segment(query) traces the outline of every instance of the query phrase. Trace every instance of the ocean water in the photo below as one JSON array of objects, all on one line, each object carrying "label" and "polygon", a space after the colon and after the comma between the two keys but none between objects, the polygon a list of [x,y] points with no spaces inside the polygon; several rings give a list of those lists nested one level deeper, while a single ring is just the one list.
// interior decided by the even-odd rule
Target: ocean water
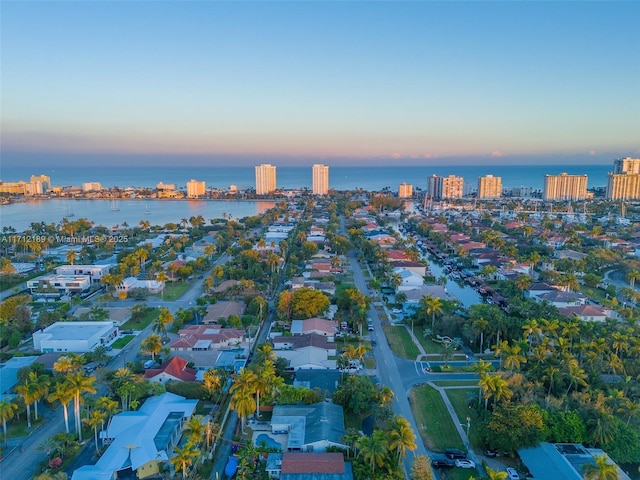
[{"label": "ocean water", "polygon": [[[613,170],[611,165],[517,165],[410,166],[370,167],[336,166],[329,169],[329,187],[337,190],[362,189],[375,192],[387,187],[396,192],[399,184],[405,182],[424,189],[428,177],[434,174],[443,176],[456,175],[464,178],[465,183],[475,187],[479,177],[489,174],[502,177],[503,187],[529,187],[542,190],[545,174],[558,174],[564,172],[571,174],[588,174],[588,187],[605,186],[608,172]],[[233,184],[242,189],[255,186],[255,171],[253,167],[102,167],[63,167],[38,169],[34,171],[32,167],[2,167],[2,181],[29,180],[31,175],[45,174],[50,176],[53,185],[78,186],[85,182],[100,182],[105,187],[155,187],[158,182],[175,183],[177,188],[184,187],[190,179],[205,181],[207,187],[226,189]],[[312,187],[312,176],[311,167],[277,167],[277,187],[285,189]]]},{"label": "ocean water", "polygon": [[[137,225],[142,219],[160,225],[202,214],[207,221],[229,214],[236,218],[259,214],[272,206],[274,202],[234,201],[220,201],[120,200],[115,211],[108,200],[79,200],[33,200],[0,206],[0,228],[10,226],[19,231],[25,231],[33,222],[57,223],[70,213],[74,214],[70,219],[87,218],[96,224],[111,227],[124,224]],[[362,189],[368,191],[379,191],[386,187],[396,192],[399,184],[406,182],[422,189],[426,188],[427,177],[433,174],[447,176],[452,174],[463,177],[468,187],[476,188],[478,177],[490,174],[502,177],[503,187],[531,187],[536,190],[542,190],[545,175],[565,172],[571,174],[588,174],[588,187],[605,186],[608,172],[612,170],[612,165],[575,165],[553,166],[547,165],[507,166],[476,165],[472,166],[413,166],[391,167],[329,167],[329,186],[335,190]],[[62,167],[36,170],[28,167],[2,167],[2,181],[29,180],[31,175],[49,174],[53,185],[78,186],[85,182],[100,182],[105,187],[155,187],[158,182],[175,183],[177,188],[184,188],[189,179],[204,180],[207,187],[226,189],[232,184],[241,189],[255,186],[255,171],[253,167],[111,167]],[[312,188],[311,167],[277,167],[277,184],[279,188],[288,189],[305,187]]]}]

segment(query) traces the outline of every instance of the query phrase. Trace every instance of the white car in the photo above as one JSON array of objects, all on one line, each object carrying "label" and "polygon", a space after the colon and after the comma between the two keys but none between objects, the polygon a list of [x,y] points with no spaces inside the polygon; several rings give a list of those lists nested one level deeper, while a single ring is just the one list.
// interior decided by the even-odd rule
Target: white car
[{"label": "white car", "polygon": [[455,466],[461,468],[467,469],[471,469],[476,468],[476,466],[474,462],[470,460],[466,459],[457,459],[455,462]]},{"label": "white car", "polygon": [[520,478],[518,472],[513,468],[507,468],[506,471],[508,475],[508,479],[511,480],[520,480]]},{"label": "white car", "polygon": [[393,308],[391,313],[398,314],[402,313],[402,309],[397,308]]}]

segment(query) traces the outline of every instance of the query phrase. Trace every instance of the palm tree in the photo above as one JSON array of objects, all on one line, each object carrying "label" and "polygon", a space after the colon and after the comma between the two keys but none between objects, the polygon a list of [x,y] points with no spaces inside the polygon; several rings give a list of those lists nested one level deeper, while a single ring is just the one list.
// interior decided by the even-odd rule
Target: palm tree
[{"label": "palm tree", "polygon": [[93,376],[86,376],[81,372],[75,372],[67,376],[67,380],[69,384],[69,387],[74,397],[74,410],[75,426],[79,441],[82,442],[82,433],[81,424],[80,407],[82,400],[82,394],[87,393],[95,394],[96,390],[93,385],[97,379]]},{"label": "palm tree", "polygon": [[369,463],[372,476],[374,475],[376,465],[380,468],[384,466],[385,462],[385,457],[388,450],[388,443],[384,432],[380,430],[375,430],[371,436],[362,436],[357,442],[357,447],[360,453],[363,457],[366,463]]},{"label": "palm tree", "polygon": [[537,320],[532,318],[528,323],[525,323],[522,327],[524,333],[527,338],[527,342],[530,346],[534,337],[538,338],[542,332],[542,330]]},{"label": "palm tree", "polygon": [[454,357],[455,349],[455,345],[451,342],[443,342],[442,344],[441,357],[444,362],[444,368],[448,370],[449,363]]},{"label": "palm tree", "polygon": [[395,450],[397,454],[398,460],[406,456],[407,450],[412,451],[417,448],[416,441],[416,436],[409,423],[405,418],[398,416],[394,418],[393,424],[389,433],[389,450]]},{"label": "palm tree", "polygon": [[76,251],[72,249],[68,251],[66,258],[67,262],[71,265],[74,265],[76,258],[77,253],[76,252]]},{"label": "palm tree", "polygon": [[252,396],[255,392],[255,386],[257,378],[255,374],[250,370],[242,368],[238,375],[233,376],[234,380],[229,392],[232,394],[231,403],[231,408],[236,410],[241,419],[242,432],[244,433],[244,426],[247,416],[255,412],[256,404],[253,400]]},{"label": "palm tree", "polygon": [[167,327],[174,321],[174,317],[168,309],[164,307],[162,307],[158,316],[154,321],[152,329],[154,333],[160,334],[163,339],[166,338],[167,331]]},{"label": "palm tree", "polygon": [[516,344],[512,346],[505,348],[503,353],[504,361],[504,367],[511,371],[518,370],[522,363],[527,363],[526,357],[521,353],[521,349],[520,345]]},{"label": "palm tree", "polygon": [[218,391],[222,386],[223,377],[218,370],[214,369],[210,369],[204,372],[203,379],[203,389],[209,394],[209,398],[213,398],[214,393]]},{"label": "palm tree", "polygon": [[176,470],[181,470],[183,479],[187,479],[187,468],[192,465],[194,460],[199,456],[199,452],[193,444],[188,442],[181,448],[175,447],[174,449],[175,455],[170,459],[170,463],[174,466]]},{"label": "palm tree", "polygon": [[60,381],[55,384],[54,389],[48,396],[48,401],[51,402],[59,401],[63,408],[63,411],[65,423],[65,430],[67,434],[70,433],[69,425],[68,412],[68,406],[74,398],[74,395],[71,389],[69,384],[65,381]]},{"label": "palm tree", "polygon": [[205,432],[205,427],[202,422],[202,416],[198,415],[192,415],[185,425],[184,428],[189,431],[189,441],[195,445],[197,445],[201,440]]},{"label": "palm tree", "polygon": [[393,401],[394,393],[392,389],[387,386],[385,386],[380,389],[379,396],[379,403],[380,407],[390,407]]},{"label": "palm tree", "polygon": [[489,480],[506,480],[509,474],[505,471],[500,471],[494,470],[491,468],[487,466],[485,469],[487,473],[488,479]]},{"label": "palm tree", "polygon": [[25,381],[25,383],[17,386],[15,388],[16,393],[22,397],[26,407],[27,423],[29,430],[32,426],[31,421],[31,404],[36,402],[39,394],[39,387],[38,383],[34,381],[33,376],[38,374],[34,372],[30,372],[28,377]]},{"label": "palm tree", "polygon": [[4,435],[4,443],[6,446],[7,440],[7,422],[13,418],[15,413],[18,408],[17,404],[12,402],[7,398],[0,400],[0,419],[2,422],[3,431]]},{"label": "palm tree", "polygon": [[635,281],[639,280],[640,278],[640,271],[636,269],[631,269],[627,274],[627,279],[633,289],[635,286]]},{"label": "palm tree", "polygon": [[619,480],[620,478],[617,465],[610,463],[605,455],[602,455],[595,457],[595,464],[589,463],[584,464],[582,468],[583,472],[583,480]]},{"label": "palm tree", "polygon": [[440,298],[427,295],[420,300],[427,315],[431,314],[432,318],[432,323],[431,328],[433,332],[435,323],[435,318],[436,314],[440,314],[443,310],[442,306],[442,302]]},{"label": "palm tree", "polygon": [[107,416],[106,413],[97,409],[93,409],[89,417],[83,420],[89,427],[93,428],[94,432],[94,437],[96,452],[98,456],[100,453],[98,441],[98,427],[102,426]]},{"label": "palm tree", "polygon": [[161,351],[163,347],[162,340],[160,336],[156,334],[151,334],[145,339],[141,342],[140,349],[141,353],[150,353],[152,356],[152,360],[156,361],[155,360],[155,355]]}]

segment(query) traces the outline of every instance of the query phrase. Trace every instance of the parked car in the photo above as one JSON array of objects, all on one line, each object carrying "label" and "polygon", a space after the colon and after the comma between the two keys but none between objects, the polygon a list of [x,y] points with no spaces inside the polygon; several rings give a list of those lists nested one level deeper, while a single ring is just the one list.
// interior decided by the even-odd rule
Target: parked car
[{"label": "parked car", "polygon": [[473,461],[466,459],[457,459],[455,462],[455,466],[459,468],[470,469],[472,469],[476,467],[475,463]]},{"label": "parked car", "polygon": [[508,475],[508,479],[511,480],[520,480],[520,478],[518,472],[513,468],[507,468],[506,471]]},{"label": "parked car", "polygon": [[433,468],[452,468],[454,467],[454,463],[447,460],[433,460],[431,464]]},{"label": "parked car", "polygon": [[497,450],[491,449],[489,449],[489,448],[485,450],[484,453],[486,457],[493,458],[497,456]]},{"label": "parked car", "polygon": [[402,313],[402,309],[396,308],[394,308],[390,311],[394,314],[398,314]]},{"label": "parked car", "polygon": [[450,459],[466,459],[467,457],[466,453],[458,449],[449,448],[451,449],[445,449],[445,455]]}]

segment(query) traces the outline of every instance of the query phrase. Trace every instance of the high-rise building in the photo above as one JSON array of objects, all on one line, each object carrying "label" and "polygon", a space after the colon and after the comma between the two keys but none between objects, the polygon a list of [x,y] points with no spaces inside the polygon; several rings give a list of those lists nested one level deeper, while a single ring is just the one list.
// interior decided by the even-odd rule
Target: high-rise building
[{"label": "high-rise building", "polygon": [[544,181],[543,200],[579,200],[587,197],[587,175],[570,175],[566,173],[562,173],[558,175],[545,175]]},{"label": "high-rise building", "polygon": [[399,185],[399,191],[398,196],[401,198],[411,198],[413,195],[413,187],[411,184],[403,183]]},{"label": "high-rise building", "polygon": [[434,199],[439,199],[462,198],[464,190],[464,178],[453,175],[446,177],[444,177],[433,175],[427,179],[427,195]]},{"label": "high-rise building", "polygon": [[262,195],[270,193],[276,190],[276,167],[269,164],[262,164],[255,167],[256,185],[256,195]]},{"label": "high-rise building", "polygon": [[31,175],[30,181],[33,183],[37,182],[41,182],[43,191],[44,193],[48,192],[51,188],[51,180],[49,176],[43,175]]},{"label": "high-rise building", "polygon": [[629,157],[622,159],[618,159],[614,160],[614,174],[640,174],[640,158],[633,159]]},{"label": "high-rise building", "polygon": [[606,197],[609,200],[635,200],[640,199],[640,174],[632,173],[622,173],[618,174],[609,172],[607,180]]},{"label": "high-rise building", "polygon": [[329,167],[325,165],[321,164],[314,164],[312,168],[312,186],[313,194],[320,195],[327,195],[329,188]]},{"label": "high-rise building", "polygon": [[186,184],[187,194],[187,198],[197,198],[204,195],[206,191],[206,186],[205,181],[199,181],[192,179]]},{"label": "high-rise building", "polygon": [[478,177],[478,189],[477,196],[479,199],[483,199],[500,198],[502,194],[502,188],[501,177],[495,177],[489,174],[483,177]]}]

